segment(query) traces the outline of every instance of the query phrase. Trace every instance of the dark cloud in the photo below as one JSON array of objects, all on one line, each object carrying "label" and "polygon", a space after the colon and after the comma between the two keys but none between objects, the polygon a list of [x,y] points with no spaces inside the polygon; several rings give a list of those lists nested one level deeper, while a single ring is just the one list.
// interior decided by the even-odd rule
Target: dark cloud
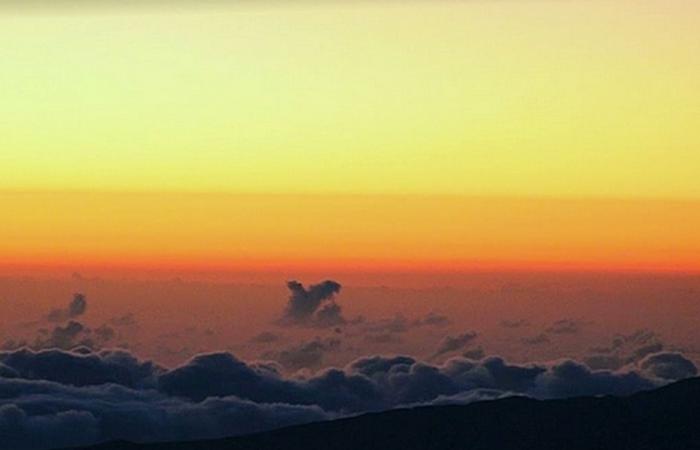
[{"label": "dark cloud", "polygon": [[480,360],[484,358],[485,357],[485,353],[482,347],[478,347],[476,348],[470,349],[462,353],[462,356],[465,358],[475,360]]},{"label": "dark cloud", "polygon": [[651,388],[655,385],[653,381],[634,371],[626,372],[594,371],[585,365],[571,360],[567,360],[558,363],[539,375],[536,385],[530,390],[536,397],[547,398],[555,398],[581,396],[589,396],[606,394],[613,395],[628,395],[634,392]]},{"label": "dark cloud", "polygon": [[642,346],[658,342],[659,338],[654,331],[647,329],[640,329],[628,335],[618,334],[613,341],[613,348],[619,348],[626,345]]},{"label": "dark cloud", "polygon": [[133,317],[129,314],[94,329],[74,319],[84,314],[87,309],[87,300],[83,294],[76,293],[65,309],[55,309],[50,311],[46,318],[50,322],[59,323],[51,328],[40,328],[36,331],[37,335],[32,340],[22,339],[4,341],[0,346],[1,350],[13,350],[28,347],[36,350],[54,348],[58,349],[69,350],[80,347],[86,347],[97,350],[112,343],[120,335],[113,326],[129,326],[134,324]]},{"label": "dark cloud", "polygon": [[5,351],[10,350],[15,350],[21,348],[26,347],[30,344],[26,340],[22,339],[9,339],[4,341],[0,345],[0,349]]},{"label": "dark cloud", "polygon": [[400,338],[389,335],[407,333],[411,328],[422,327],[443,327],[450,324],[450,320],[446,316],[432,312],[423,317],[412,320],[407,319],[403,314],[397,312],[393,317],[370,321],[363,320],[352,323],[355,324],[362,324],[364,333],[370,333],[364,338],[370,342],[385,343],[390,341],[399,342]]},{"label": "dark cloud", "polygon": [[[586,323],[573,319],[562,319],[554,322],[543,332],[533,336],[520,338],[520,340],[523,344],[531,346],[547,344],[551,342],[550,335],[571,335],[579,333]],[[528,322],[523,320],[513,321],[506,321],[501,321],[501,326],[507,328],[517,328],[529,326]]]},{"label": "dark cloud", "polygon": [[621,357],[614,355],[602,354],[598,354],[585,357],[583,361],[588,366],[596,370],[617,370],[625,365],[625,361]]},{"label": "dark cloud", "polygon": [[572,319],[563,319],[555,322],[546,330],[548,333],[557,334],[575,334],[579,332],[583,324],[579,321]]},{"label": "dark cloud", "polygon": [[115,327],[138,327],[138,323],[133,313],[128,313],[111,319],[110,319],[109,323]]},{"label": "dark cloud", "polygon": [[27,347],[37,350],[42,349],[58,349],[69,350],[81,347],[85,347],[97,350],[112,342],[117,336],[117,332],[111,327],[107,325],[103,325],[95,329],[92,329],[85,325],[79,322],[71,320],[64,325],[57,325],[52,330],[42,329],[38,330],[38,335],[33,342],[19,341],[21,342],[5,342],[2,347],[7,350],[18,349],[18,348]]},{"label": "dark cloud", "polygon": [[213,438],[264,430],[281,426],[320,420],[333,417],[315,406],[294,405],[275,403],[258,403],[234,397],[210,398],[197,402],[171,397],[155,390],[138,390],[112,385],[104,385],[87,388],[75,388],[45,381],[0,380],[0,390],[6,393],[0,412],[0,432],[3,448],[9,450],[42,449],[83,445],[116,438],[134,441],[162,441]]},{"label": "dark cloud", "polygon": [[342,369],[332,368],[304,378],[283,376],[274,363],[246,363],[227,353],[200,354],[179,367],[165,369],[149,361],[142,361],[127,352],[92,352],[87,349],[72,352],[57,350],[34,352],[26,349],[14,352],[0,352],[0,434],[7,449],[20,450],[79,445],[107,440],[124,439],[135,441],[182,440],[217,437],[258,431],[288,425],[410,405],[461,403],[516,394],[545,399],[582,395],[627,394],[661,385],[679,378],[696,375],[694,364],[679,353],[658,353],[645,357],[638,369],[633,367],[622,371],[594,370],[580,362],[566,360],[545,364],[512,364],[499,357],[487,357],[477,360],[456,356],[436,366],[407,356],[376,356],[358,359]]},{"label": "dark cloud", "polygon": [[64,309],[52,309],[47,316],[47,320],[51,322],[63,322],[72,319],[74,319],[84,314],[87,308],[87,304],[86,297],[80,293],[75,293],[72,300]]},{"label": "dark cloud", "polygon": [[89,350],[63,351],[59,349],[35,351],[26,348],[12,352],[0,352],[0,363],[16,373],[16,378],[28,380],[42,380],[56,382],[61,384],[79,387],[113,383],[134,388],[139,387],[155,387],[157,375],[165,370],[152,362],[141,362],[130,353],[122,350],[93,352]]},{"label": "dark cloud", "polygon": [[475,332],[466,332],[455,336],[445,336],[441,341],[433,357],[437,357],[444,354],[460,350],[475,339],[476,339],[477,335]]},{"label": "dark cloud", "polygon": [[364,338],[365,341],[370,343],[377,344],[381,344],[398,343],[403,342],[401,338],[395,334],[391,333],[379,333],[375,334],[366,334]]},{"label": "dark cloud", "polygon": [[47,348],[70,349],[82,345],[91,346],[92,344],[88,336],[88,329],[80,323],[75,321],[70,321],[64,326],[56,326],[51,332],[49,336],[45,339],[38,338],[34,346],[36,348]]},{"label": "dark cloud", "polygon": [[616,370],[626,365],[633,364],[637,364],[647,356],[661,352],[665,349],[665,346],[657,334],[651,330],[643,329],[634,332],[628,335],[622,334],[617,334],[612,340],[611,344],[606,347],[598,347],[591,349],[594,354],[583,359],[589,366],[600,369]]},{"label": "dark cloud", "polygon": [[341,308],[334,299],[341,289],[341,284],[331,280],[326,280],[320,283],[305,288],[299,281],[288,281],[287,286],[290,291],[290,296],[281,321],[282,324],[328,327],[336,326],[347,322],[343,317]]},{"label": "dark cloud", "polygon": [[689,360],[679,353],[655,353],[645,357],[639,364],[642,370],[654,377],[672,381],[692,377],[698,375],[697,367]]},{"label": "dark cloud", "polygon": [[250,339],[250,343],[261,344],[268,344],[280,341],[283,338],[279,335],[271,332],[261,332]]},{"label": "dark cloud", "polygon": [[525,337],[521,339],[521,342],[527,345],[540,345],[550,343],[550,340],[546,333],[540,333],[540,334],[530,337]]},{"label": "dark cloud", "polygon": [[513,329],[518,328],[528,327],[530,325],[528,321],[523,319],[520,319],[516,320],[504,320],[500,322],[501,327]]},{"label": "dark cloud", "polygon": [[305,368],[317,368],[322,364],[325,354],[330,351],[338,350],[341,345],[341,340],[334,338],[326,339],[316,338],[314,340],[290,347],[277,352],[270,352],[263,355],[267,359],[272,359],[278,362],[284,367],[289,370],[297,370]]},{"label": "dark cloud", "polygon": [[319,309],[315,316],[314,325],[320,327],[335,327],[346,323],[346,321],[343,317],[341,308],[336,302],[330,302]]},{"label": "dark cloud", "polygon": [[447,316],[433,312],[429,312],[427,315],[422,318],[417,319],[413,321],[412,325],[417,326],[426,326],[443,327],[449,325],[451,322]]},{"label": "dark cloud", "polygon": [[393,317],[384,319],[374,320],[376,321],[365,322],[364,329],[366,332],[375,333],[404,333],[408,331],[410,326],[409,321],[406,317],[399,313],[396,313]]},{"label": "dark cloud", "polygon": [[106,342],[110,341],[115,338],[116,332],[113,328],[107,325],[102,325],[94,330],[94,334],[96,338],[101,342]]},{"label": "dark cloud", "polygon": [[645,329],[639,329],[628,335],[622,334],[617,334],[614,336],[610,345],[605,347],[597,347],[590,349],[596,353],[601,353],[606,354],[610,353],[630,351],[630,349],[637,349],[652,345],[656,345],[661,342],[656,333],[651,330]]},{"label": "dark cloud", "polygon": [[642,359],[648,355],[660,352],[664,349],[664,345],[659,342],[655,342],[635,349],[628,359],[630,362],[634,362],[638,361]]}]

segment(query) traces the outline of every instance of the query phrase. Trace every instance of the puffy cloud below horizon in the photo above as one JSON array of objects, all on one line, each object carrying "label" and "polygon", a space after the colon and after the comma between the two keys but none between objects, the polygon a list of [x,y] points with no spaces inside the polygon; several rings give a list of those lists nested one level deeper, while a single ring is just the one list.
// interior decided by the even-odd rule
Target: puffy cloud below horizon
[{"label": "puffy cloud below horizon", "polygon": [[316,337],[315,339],[276,351],[270,351],[263,354],[264,358],[274,360],[289,370],[298,370],[306,368],[318,368],[323,361],[324,357],[327,352],[340,350],[341,342],[338,338],[327,338],[323,339]]},{"label": "puffy cloud below horizon", "polygon": [[72,351],[24,349],[0,353],[0,433],[3,450],[43,449],[62,446],[81,445],[107,440],[159,441],[210,438],[254,432],[289,425],[411,405],[466,403],[512,395],[524,395],[539,398],[556,398],[583,395],[625,395],[698,374],[695,365],[681,354],[665,352],[648,355],[638,363],[618,371],[595,370],[583,363],[568,359],[545,363],[513,364],[498,356],[472,359],[461,356],[451,358],[440,364],[432,364],[404,355],[362,357],[341,368],[330,368],[306,376],[284,376],[275,362],[245,362],[228,353],[200,354],[180,366],[169,369],[122,350],[91,351],[84,348]]},{"label": "puffy cloud below horizon", "polygon": [[606,347],[595,347],[590,350],[594,353],[583,360],[587,365],[595,369],[603,369],[616,370],[628,364],[640,364],[647,356],[659,353],[666,350],[666,346],[655,332],[647,329],[641,329],[629,334],[617,334],[612,340],[611,344]]},{"label": "puffy cloud below horizon", "polygon": [[433,356],[433,358],[462,349],[468,344],[478,337],[476,332],[466,332],[455,336],[448,335],[444,337],[439,344],[438,348]]},{"label": "puffy cloud below horizon", "polygon": [[64,308],[54,309],[50,311],[46,318],[51,322],[64,322],[64,321],[76,318],[84,314],[87,309],[87,301],[85,295],[81,293],[75,293],[71,302]]},{"label": "puffy cloud below horizon", "polygon": [[[136,328],[137,324],[133,314],[129,313],[112,319],[96,328],[92,328],[77,320],[81,316],[85,314],[88,304],[86,296],[81,293],[75,293],[70,303],[64,308],[54,308],[43,318],[54,327],[50,329],[43,327],[36,330],[36,336],[32,339],[10,339],[0,343],[0,350],[14,350],[27,347],[37,350],[56,348],[66,350],[71,350],[82,347],[86,347],[95,350],[114,344],[113,340],[120,335],[116,328]],[[30,325],[41,324],[43,320],[28,323]]]},{"label": "puffy cloud below horizon", "polygon": [[342,287],[340,283],[332,280],[326,280],[317,284],[309,285],[307,289],[299,281],[290,281],[286,284],[290,294],[287,305],[280,321],[281,325],[296,325],[322,327],[331,327],[347,323],[342,314],[342,308],[335,301],[335,297],[340,291]]}]

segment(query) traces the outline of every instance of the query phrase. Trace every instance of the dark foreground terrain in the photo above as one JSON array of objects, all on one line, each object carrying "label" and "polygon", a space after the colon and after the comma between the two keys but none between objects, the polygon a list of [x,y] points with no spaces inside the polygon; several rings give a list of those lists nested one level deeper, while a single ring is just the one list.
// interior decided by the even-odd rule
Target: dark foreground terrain
[{"label": "dark foreground terrain", "polygon": [[226,449],[269,450],[297,449],[304,450],[347,450],[478,449],[499,450],[522,449],[590,450],[603,449],[618,450],[671,449],[675,450],[700,449],[700,378],[693,378],[658,389],[623,398],[611,397],[597,398],[587,397],[558,400],[540,401],[519,397],[471,404],[464,406],[439,406],[389,411],[333,421],[291,427],[258,434],[217,440],[190,442],[147,444],[116,442],[87,447],[91,450],[220,450]]}]

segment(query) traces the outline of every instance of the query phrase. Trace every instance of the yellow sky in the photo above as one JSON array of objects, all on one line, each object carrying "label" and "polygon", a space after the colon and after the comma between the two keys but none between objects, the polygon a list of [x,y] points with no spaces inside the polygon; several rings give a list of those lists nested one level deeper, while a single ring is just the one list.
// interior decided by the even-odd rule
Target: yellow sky
[{"label": "yellow sky", "polygon": [[575,2],[538,1],[390,2],[369,3],[311,2],[291,7],[280,2],[247,4],[243,7],[180,8],[173,12],[156,2],[151,9],[88,9],[84,14],[13,10],[0,13],[0,99],[0,190],[84,190],[351,193],[394,193],[577,197],[647,197],[698,198],[700,191],[697,175],[700,164],[700,7],[696,1],[643,0]]}]

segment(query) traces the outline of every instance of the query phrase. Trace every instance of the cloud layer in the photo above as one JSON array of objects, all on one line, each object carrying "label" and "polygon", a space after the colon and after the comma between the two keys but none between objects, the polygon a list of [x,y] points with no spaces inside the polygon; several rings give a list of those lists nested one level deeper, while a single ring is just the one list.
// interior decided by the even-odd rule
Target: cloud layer
[{"label": "cloud layer", "polygon": [[127,351],[53,350],[22,350],[0,353],[0,441],[2,450],[43,449],[51,447],[87,444],[104,440],[123,439],[139,441],[175,440],[218,437],[246,433],[288,425],[398,407],[403,405],[462,403],[516,394],[546,399],[578,395],[627,394],[697,374],[696,366],[679,353],[657,353],[647,356],[637,364],[617,371],[595,370],[580,362],[565,360],[544,364],[511,364],[498,356],[478,360],[457,356],[437,365],[419,361],[409,356],[375,356],[358,359],[343,368],[328,369],[304,378],[283,376],[275,363],[245,363],[229,353],[202,354],[178,367],[166,369],[150,361],[142,361]]}]

